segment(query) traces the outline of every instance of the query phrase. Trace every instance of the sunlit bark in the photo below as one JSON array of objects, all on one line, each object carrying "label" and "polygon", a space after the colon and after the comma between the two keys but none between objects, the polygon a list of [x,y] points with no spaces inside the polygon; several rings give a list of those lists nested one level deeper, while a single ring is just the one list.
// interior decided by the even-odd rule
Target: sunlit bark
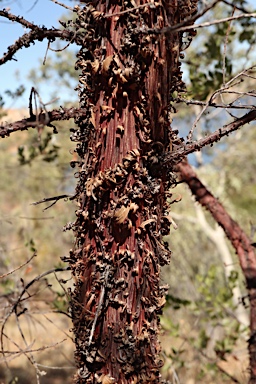
[{"label": "sunlit bark", "polygon": [[182,88],[179,55],[182,35],[174,33],[167,36],[146,33],[148,28],[157,29],[180,22],[197,10],[192,2],[146,3],[143,8],[140,3],[127,1],[123,3],[99,1],[83,9],[77,9],[76,26],[86,29],[83,48],[78,53],[77,67],[81,70],[79,89],[80,105],[88,111],[87,116],[75,119],[79,129],[73,130],[71,139],[78,142],[76,150],[80,158],[77,191],[78,200],[77,220],[75,224],[76,244],[70,255],[70,262],[75,279],[75,289],[72,295],[71,303],[76,345],[76,358],[78,369],[75,383],[160,383],[160,370],[162,363],[158,338],[159,322],[158,316],[165,302],[166,286],[160,286],[160,266],[170,262],[170,252],[161,237],[169,232],[170,222],[167,209],[167,192],[172,183],[171,173],[159,166],[158,158],[167,151],[171,151],[171,145],[174,135],[169,125],[170,92]]}]

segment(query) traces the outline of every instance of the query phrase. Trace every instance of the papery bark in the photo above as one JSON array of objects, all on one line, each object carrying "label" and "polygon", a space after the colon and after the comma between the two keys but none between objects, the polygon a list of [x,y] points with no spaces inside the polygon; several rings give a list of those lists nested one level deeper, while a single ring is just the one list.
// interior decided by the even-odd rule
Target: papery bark
[{"label": "papery bark", "polygon": [[179,56],[182,40],[180,34],[173,33],[167,37],[146,34],[147,28],[160,28],[177,23],[195,12],[195,1],[145,3],[145,7],[136,9],[142,2],[130,2],[100,1],[91,3],[85,8],[76,8],[77,14],[76,27],[85,29],[84,46],[78,54],[77,68],[81,70],[79,90],[80,106],[87,109],[87,115],[76,118],[78,129],[73,129],[71,139],[78,142],[76,151],[80,158],[77,191],[78,201],[77,220],[74,226],[76,237],[75,247],[70,253],[70,263],[75,280],[75,286],[71,300],[71,309],[74,327],[78,371],[75,379],[76,383],[157,383],[161,382],[159,370],[162,364],[158,337],[159,327],[159,315],[165,302],[166,286],[160,287],[160,266],[170,262],[170,252],[161,237],[169,232],[170,223],[167,210],[166,193],[172,183],[171,174],[159,166],[158,158],[171,149],[171,144],[174,134],[170,129],[169,113],[169,93],[182,87]]}]

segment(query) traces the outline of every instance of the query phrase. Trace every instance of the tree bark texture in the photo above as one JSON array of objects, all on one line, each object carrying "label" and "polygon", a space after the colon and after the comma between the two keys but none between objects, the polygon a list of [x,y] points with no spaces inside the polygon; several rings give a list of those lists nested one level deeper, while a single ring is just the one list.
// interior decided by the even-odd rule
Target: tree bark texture
[{"label": "tree bark texture", "polygon": [[222,227],[235,250],[238,256],[239,260],[246,282],[250,307],[250,337],[248,341],[250,364],[250,377],[249,384],[256,384],[256,258],[255,249],[251,244],[250,240],[240,227],[237,222],[234,221],[226,211],[222,204],[212,195],[198,178],[195,172],[189,164],[185,161],[177,165],[181,179],[187,183],[197,201],[209,211],[217,223]]},{"label": "tree bark texture", "polygon": [[181,22],[196,12],[196,1],[184,1],[170,0],[166,2],[126,1],[109,0],[92,2],[83,8],[76,7],[77,18],[73,25],[80,35],[84,29],[84,44],[78,55],[76,66],[80,71],[80,82],[78,88],[81,108],[87,109],[87,115],[75,118],[78,127],[71,129],[71,140],[77,142],[77,174],[78,182],[76,192],[78,208],[76,212],[77,219],[73,226],[76,237],[74,249],[70,251],[70,263],[76,286],[71,294],[71,312],[73,320],[76,349],[75,353],[78,370],[75,379],[76,383],[157,383],[161,381],[159,370],[162,364],[158,339],[159,327],[159,315],[165,302],[166,286],[160,286],[160,266],[170,262],[170,252],[161,236],[168,234],[171,221],[168,215],[168,205],[169,189],[173,181],[171,172],[159,166],[158,158],[167,151],[171,151],[171,143],[175,136],[170,127],[169,112],[169,96],[172,91],[179,90],[182,86],[179,56],[182,40],[181,33],[173,33],[168,36],[151,33],[147,33],[147,29],[158,29]]}]

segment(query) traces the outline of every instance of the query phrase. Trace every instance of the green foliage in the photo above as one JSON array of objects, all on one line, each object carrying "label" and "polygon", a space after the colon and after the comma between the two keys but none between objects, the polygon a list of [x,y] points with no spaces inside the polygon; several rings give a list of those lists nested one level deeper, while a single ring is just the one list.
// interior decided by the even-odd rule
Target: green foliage
[{"label": "green foliage", "polygon": [[177,310],[181,308],[183,306],[187,306],[191,304],[191,301],[189,300],[185,300],[174,296],[169,293],[166,297],[166,302],[167,300],[168,305],[172,306],[173,309]]},{"label": "green foliage", "polygon": [[[189,79],[187,86],[188,91],[187,96],[191,98],[204,101],[214,92],[218,89],[222,87],[223,83],[228,82],[233,76],[244,68],[244,58],[248,55],[249,49],[255,42],[255,24],[253,19],[246,18],[238,22],[227,22],[211,26],[211,27],[204,29],[203,33],[198,33],[198,36],[194,38],[190,48],[187,52],[184,62],[184,67]],[[208,15],[207,21],[212,20],[225,18],[230,16],[230,7],[221,3],[214,7]],[[236,4],[247,8],[250,13],[249,5],[246,1],[237,1]],[[250,66],[250,58],[245,65]],[[223,72],[224,67],[225,75]]]},{"label": "green foliage", "polygon": [[5,295],[11,294],[14,291],[15,287],[15,282],[12,277],[6,277],[2,279],[1,278],[1,283],[0,285],[2,293],[1,291],[1,293]]},{"label": "green foliage", "polygon": [[[205,100],[211,93],[220,88],[223,83],[223,57],[224,43],[228,28],[228,24],[224,23],[217,26],[211,34],[207,36],[201,49],[194,53],[189,66],[190,85],[188,88],[188,92],[191,97],[200,100]],[[233,74],[232,58],[227,55],[225,57],[225,69],[226,81],[230,80]],[[236,32],[232,31],[228,35],[230,41]]]},{"label": "green foliage", "polygon": [[[172,321],[166,313],[161,319],[161,324],[165,332],[165,337],[170,337],[174,340],[181,340],[180,346],[171,348],[167,356],[178,375],[178,377],[183,367],[187,367],[188,353],[191,355],[191,349],[194,350],[194,356],[203,354],[205,363],[199,367],[198,380],[213,376],[216,381],[218,377],[222,377],[222,373],[218,369],[218,360],[225,360],[233,351],[237,341],[245,330],[237,320],[232,315],[232,308],[234,309],[232,302],[232,290],[238,285],[238,274],[235,270],[230,273],[228,280],[224,286],[218,285],[218,276],[221,271],[220,265],[211,265],[207,274],[203,275],[198,273],[195,278],[196,289],[199,294],[199,298],[193,301],[172,297],[168,302],[166,309],[168,313],[170,309],[184,313],[187,319],[190,312],[191,322],[198,325],[192,330],[184,332],[183,327],[177,322]],[[220,336],[215,339],[213,335],[220,328]],[[167,371],[169,362],[163,370]],[[178,318],[176,314],[175,318]]]},{"label": "green foliage", "polygon": [[25,244],[26,247],[33,253],[34,253],[37,251],[37,247],[36,249],[35,243],[33,239],[29,239]]},{"label": "green foliage", "polygon": [[216,156],[213,161],[213,163],[217,170],[225,169],[225,187],[226,195],[236,209],[236,219],[247,229],[250,222],[254,223],[256,219],[256,177],[255,173],[256,161],[255,154],[256,136],[255,129],[248,129],[245,133],[240,132],[224,141],[225,148],[228,144],[228,151],[216,150]]},{"label": "green foliage", "polygon": [[68,311],[68,306],[69,304],[67,300],[65,292],[61,291],[63,292],[56,292],[56,296],[54,300],[52,301],[51,305],[53,309],[58,311],[67,313]]},{"label": "green foliage", "polygon": [[243,43],[244,42],[248,43],[250,45],[254,45],[256,40],[255,33],[255,23],[254,21],[249,19],[244,19],[246,20],[241,21],[241,24],[242,30],[239,35],[239,42]]},{"label": "green foliage", "polygon": [[38,138],[34,137],[31,144],[26,147],[24,145],[18,147],[18,158],[20,165],[24,165],[28,164],[31,165],[32,161],[39,156],[42,156],[42,160],[46,162],[53,162],[58,156],[58,152],[60,148],[58,145],[51,143],[53,135],[49,131],[42,137],[40,137],[40,142]]},{"label": "green foliage", "polygon": [[232,271],[231,275],[229,277],[227,286],[219,287],[216,283],[218,274],[222,273],[220,266],[212,265],[209,269],[208,274],[205,276],[198,274],[195,277],[198,283],[198,291],[200,298],[193,303],[194,307],[193,313],[197,314],[203,311],[207,316],[207,322],[209,319],[218,321],[222,318],[226,318],[226,310],[233,308],[232,301],[232,289],[237,285],[238,275],[236,271]]},{"label": "green foliage", "polygon": [[6,117],[6,112],[3,111],[4,101],[2,96],[0,94],[0,118],[4,117],[5,115]]},{"label": "green foliage", "polygon": [[25,90],[25,89],[24,85],[20,85],[15,91],[7,90],[5,92],[6,95],[10,97],[14,100],[18,98],[24,94]]}]

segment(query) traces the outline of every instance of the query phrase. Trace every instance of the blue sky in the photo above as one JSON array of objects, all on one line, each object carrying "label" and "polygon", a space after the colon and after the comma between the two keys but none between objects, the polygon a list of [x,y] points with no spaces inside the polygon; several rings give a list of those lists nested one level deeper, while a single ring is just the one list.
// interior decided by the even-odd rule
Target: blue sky
[{"label": "blue sky", "polygon": [[[44,58],[47,46],[47,41],[42,42],[37,42],[28,48],[24,48],[15,54],[16,61],[9,61],[0,67],[0,96],[7,89],[14,91],[21,84],[27,82],[27,77],[29,70],[38,67]],[[26,19],[40,25],[44,25],[49,28],[54,27],[58,28],[60,25],[58,21],[67,10],[49,0],[21,0],[3,0],[0,4],[0,9],[9,8],[11,13],[22,16]],[[8,46],[12,44],[23,34],[29,31],[24,29],[21,25],[9,21],[1,17],[0,20],[0,56],[2,57]],[[31,87],[37,85],[30,82],[26,86],[26,91],[22,97],[14,103],[4,95],[6,101],[6,107],[10,107],[15,108],[28,106],[28,100]],[[49,102],[49,90],[50,84],[40,85],[40,94],[44,102]],[[72,6],[72,2],[68,0],[59,0],[64,4]],[[19,71],[19,78],[18,80],[16,74]],[[50,51],[49,56],[54,55]]]}]

